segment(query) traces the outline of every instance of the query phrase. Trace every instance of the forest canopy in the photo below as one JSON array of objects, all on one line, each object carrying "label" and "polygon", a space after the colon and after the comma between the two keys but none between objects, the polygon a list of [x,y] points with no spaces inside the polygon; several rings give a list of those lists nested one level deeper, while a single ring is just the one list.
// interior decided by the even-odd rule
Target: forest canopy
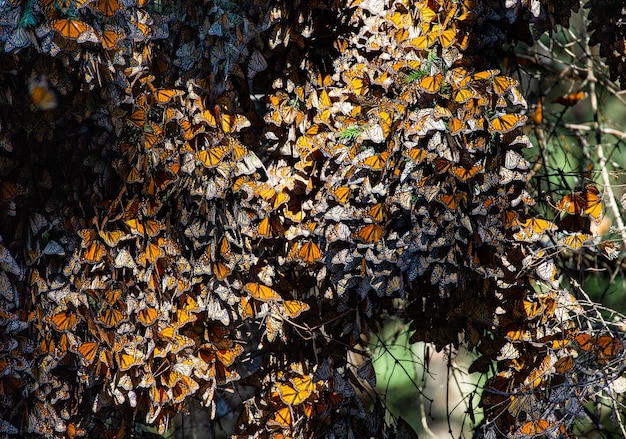
[{"label": "forest canopy", "polygon": [[585,434],[626,435],[623,413],[626,308],[591,284],[613,285],[621,278],[625,235],[619,151],[625,138],[623,114],[626,79],[626,7],[607,0],[313,0],[304,2],[153,0],[0,0],[0,417],[1,437],[139,437],[169,431],[172,418],[196,401],[217,425],[228,411],[234,437],[418,437],[408,421],[394,415],[376,389],[376,374],[369,347],[391,318],[403,323],[410,344],[424,343],[430,352],[446,351],[449,371],[459,348],[473,354],[467,373],[479,384],[464,400],[467,421],[477,438],[572,437]]}]

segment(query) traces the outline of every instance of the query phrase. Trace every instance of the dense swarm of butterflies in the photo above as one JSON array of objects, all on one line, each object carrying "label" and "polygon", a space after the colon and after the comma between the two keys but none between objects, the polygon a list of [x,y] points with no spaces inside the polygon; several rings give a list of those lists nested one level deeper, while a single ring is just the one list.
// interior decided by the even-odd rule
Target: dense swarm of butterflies
[{"label": "dense swarm of butterflies", "polygon": [[622,89],[626,88],[626,70],[624,66],[626,65],[626,32],[621,24],[616,26],[617,23],[623,23],[626,18],[626,10],[617,3],[610,2],[599,0],[589,0],[586,5],[589,9],[588,17],[590,22],[588,28],[590,32],[589,45],[599,45],[600,56],[605,57],[609,70],[609,76],[612,81],[619,81]]},{"label": "dense swarm of butterflies", "polygon": [[[0,2],[0,154],[0,234],[0,352],[0,434],[52,437],[127,437],[139,422],[163,431],[193,396],[214,416],[223,394],[253,386],[254,396],[244,399],[236,433],[241,437],[377,436],[415,437],[404,420],[389,424],[379,404],[370,413],[357,394],[375,388],[376,376],[370,358],[354,365],[347,356],[389,315],[398,314],[390,299],[403,299],[407,305],[402,313],[414,332],[411,340],[458,347],[461,341],[481,355],[471,369],[486,374],[497,361],[497,371],[486,384],[481,402],[486,414],[485,435],[503,433],[525,437],[566,432],[583,410],[579,402],[614,385],[624,353],[623,341],[607,329],[591,331],[581,326],[586,309],[561,287],[553,254],[544,248],[546,235],[556,237],[559,247],[575,250],[594,239],[589,225],[602,216],[602,195],[590,184],[563,196],[556,204],[559,222],[536,218],[526,186],[532,170],[522,151],[532,145],[522,131],[526,102],[514,80],[471,53],[501,44],[506,35],[484,17],[521,17],[528,9],[538,22],[561,23],[575,3],[420,0],[319,1],[265,6],[265,2],[150,2],[142,0],[18,0]],[[611,256],[618,250],[606,244],[597,250]]]}]

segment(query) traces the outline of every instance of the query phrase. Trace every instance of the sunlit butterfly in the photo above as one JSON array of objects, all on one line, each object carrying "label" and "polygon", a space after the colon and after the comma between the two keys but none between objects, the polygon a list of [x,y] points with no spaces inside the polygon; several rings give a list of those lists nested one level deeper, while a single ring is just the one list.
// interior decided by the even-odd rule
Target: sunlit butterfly
[{"label": "sunlit butterfly", "polygon": [[367,157],[359,164],[363,165],[363,166],[376,171],[381,170],[386,167],[387,162],[389,158],[389,153],[386,151],[384,151],[379,154],[374,154]]},{"label": "sunlit butterfly", "polygon": [[566,236],[559,240],[559,244],[560,243],[574,250],[580,249],[586,241],[592,238],[592,235],[584,233],[573,233],[575,234],[570,234]]},{"label": "sunlit butterfly", "polygon": [[430,30],[426,30],[425,34],[411,40],[410,42],[412,46],[418,49],[427,49],[433,45],[438,40],[443,48],[450,47],[454,42],[458,33],[458,29],[449,29],[443,30],[437,25],[433,25]]},{"label": "sunlit butterfly", "polygon": [[200,124],[198,125],[194,125],[187,120],[184,119],[179,122],[184,131],[184,138],[187,140],[191,140],[199,134],[205,132],[205,126]]},{"label": "sunlit butterfly", "polygon": [[280,409],[273,413],[266,422],[267,426],[273,429],[277,428],[290,429],[293,423],[292,412],[291,408],[288,406]]},{"label": "sunlit butterfly", "polygon": [[274,221],[268,216],[268,217],[263,218],[259,224],[258,229],[258,235],[265,237],[273,237],[275,232],[273,225]]},{"label": "sunlit butterfly", "polygon": [[367,224],[359,229],[355,234],[355,237],[359,240],[366,243],[371,243],[378,242],[382,237],[384,232],[384,228],[378,224]]},{"label": "sunlit butterfly", "polygon": [[519,85],[518,81],[512,78],[504,76],[497,76],[492,78],[493,89],[495,93],[500,96],[504,96],[510,88],[515,87]]},{"label": "sunlit butterfly", "polygon": [[87,366],[91,364],[94,360],[98,352],[99,346],[97,342],[92,341],[86,342],[81,344],[77,349],[77,353],[79,354],[82,363]]},{"label": "sunlit butterfly", "polygon": [[61,34],[65,38],[76,40],[85,32],[89,31],[93,31],[93,28],[87,24],[79,20],[70,18],[62,19],[55,20],[50,23],[51,27]]},{"label": "sunlit butterfly", "polygon": [[50,317],[50,321],[57,331],[64,331],[73,330],[78,322],[78,318],[77,314],[66,310],[55,314]]},{"label": "sunlit butterfly", "polygon": [[286,404],[290,406],[296,406],[307,400],[314,390],[315,389],[315,385],[309,376],[303,376],[301,377],[296,377],[292,379],[290,384],[277,383],[276,386],[280,399]]},{"label": "sunlit butterfly", "polygon": [[586,202],[586,207],[584,213],[590,215],[593,219],[599,220],[602,215],[603,205],[601,196],[598,189],[592,184],[586,184],[583,191],[583,196]]},{"label": "sunlit butterfly", "polygon": [[99,263],[107,252],[105,246],[99,241],[92,241],[83,252],[83,260],[90,264],[95,264]]},{"label": "sunlit butterfly", "polygon": [[102,33],[101,39],[101,43],[104,49],[109,50],[116,50],[118,47],[118,43],[125,35],[121,31],[117,31],[112,29],[105,29]]},{"label": "sunlit butterfly", "polygon": [[285,314],[291,318],[296,318],[302,313],[309,310],[310,306],[303,302],[295,300],[286,300],[282,303],[284,310]]},{"label": "sunlit butterfly", "polygon": [[452,166],[452,172],[456,178],[463,182],[465,182],[477,175],[483,169],[482,164],[478,163],[468,168],[461,166]]},{"label": "sunlit butterfly", "polygon": [[145,110],[141,108],[137,108],[132,112],[128,118],[128,122],[135,126],[142,129],[146,122],[146,115]]},{"label": "sunlit butterfly", "polygon": [[583,92],[578,92],[576,93],[572,93],[554,98],[552,102],[567,106],[571,106],[575,105],[580,101],[587,97],[587,93]]},{"label": "sunlit butterfly", "polygon": [[531,218],[522,222],[519,222],[520,230],[513,235],[516,240],[526,241],[530,242],[539,240],[545,232],[557,230],[558,228],[555,224],[547,220],[538,218]]},{"label": "sunlit butterfly", "polygon": [[306,242],[302,244],[298,252],[298,257],[306,263],[312,263],[321,260],[322,256],[321,250],[317,244],[313,242]]},{"label": "sunlit butterfly", "polygon": [[280,295],[275,291],[271,288],[261,284],[257,282],[251,282],[244,285],[243,289],[247,292],[254,298],[258,300],[266,302],[269,301],[273,301],[282,300]]},{"label": "sunlit butterfly", "polygon": [[513,130],[518,127],[522,126],[526,123],[527,117],[524,115],[510,113],[512,114],[506,114],[489,120],[489,132],[507,133]]},{"label": "sunlit butterfly", "polygon": [[235,360],[244,352],[243,346],[239,344],[235,344],[235,345],[229,348],[225,349],[218,349],[215,353],[217,360],[221,362],[224,366],[228,367],[234,364]]},{"label": "sunlit butterfly", "polygon": [[197,153],[196,156],[206,167],[211,168],[218,166],[222,160],[227,151],[227,149],[223,146],[219,145],[213,147],[208,150],[202,150]]},{"label": "sunlit butterfly", "polygon": [[117,352],[115,356],[120,371],[125,371],[135,366],[142,365],[145,359],[143,352],[132,346],[126,346],[121,352]]},{"label": "sunlit butterfly", "polygon": [[175,89],[155,89],[153,92],[153,96],[155,100],[158,104],[168,104],[176,97],[183,95],[185,93],[181,90]]},{"label": "sunlit butterfly", "polygon": [[137,318],[142,325],[146,326],[150,326],[154,324],[161,315],[161,314],[156,308],[150,307],[142,308],[137,315]]},{"label": "sunlit butterfly", "polygon": [[439,92],[444,78],[442,73],[438,73],[433,76],[427,76],[421,79],[418,83],[418,87],[422,90],[430,94],[433,94]]}]

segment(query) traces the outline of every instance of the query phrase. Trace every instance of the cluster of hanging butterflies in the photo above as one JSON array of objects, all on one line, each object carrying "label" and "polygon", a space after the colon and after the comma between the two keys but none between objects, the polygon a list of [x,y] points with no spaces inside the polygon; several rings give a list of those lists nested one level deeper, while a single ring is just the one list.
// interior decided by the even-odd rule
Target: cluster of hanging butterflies
[{"label": "cluster of hanging butterflies", "polygon": [[614,25],[623,22],[625,11],[616,4],[604,2],[596,0],[589,0],[584,6],[590,10],[588,15],[589,21],[588,30],[590,33],[589,45],[599,45],[600,55],[606,58],[606,62],[609,68],[609,76],[612,81],[619,81],[622,90],[626,87],[626,73],[623,66],[626,61],[626,35],[622,27]]},{"label": "cluster of hanging butterflies", "polygon": [[[499,428],[526,435],[567,428],[574,419],[528,418],[536,401],[514,399],[563,375],[574,381],[574,370],[618,364],[624,342],[605,333],[590,334],[567,322],[577,302],[559,287],[555,263],[539,246],[547,232],[564,231],[563,244],[574,249],[588,239],[581,223],[598,220],[603,212],[600,193],[591,185],[566,195],[555,205],[562,217],[552,222],[534,217],[525,187],[532,173],[522,151],[531,145],[521,131],[526,103],[515,80],[464,55],[468,51],[500,41],[475,10],[503,9],[491,2],[356,0],[340,7],[312,1],[296,12],[288,5],[183,2],[179,5],[138,1],[31,1],[0,4],[1,77],[0,201],[3,211],[0,248],[2,433],[63,437],[123,435],[139,421],[164,431],[189,398],[198,397],[214,417],[221,392],[255,387],[239,418],[239,434],[285,437],[305,433],[374,436],[408,429],[402,422],[388,426],[382,413],[368,414],[356,391],[376,386],[371,360],[352,365],[346,355],[388,314],[398,313],[387,298],[406,300],[414,341],[457,346],[462,337],[488,361],[498,361],[498,373],[490,381],[481,403]],[[485,330],[500,334],[501,344],[481,337]],[[540,343],[547,347],[529,359],[524,356]],[[531,287],[530,279],[548,285],[540,293]],[[585,397],[611,384],[586,389]],[[515,420],[498,415],[508,409]],[[265,94],[265,107],[254,100]]]}]

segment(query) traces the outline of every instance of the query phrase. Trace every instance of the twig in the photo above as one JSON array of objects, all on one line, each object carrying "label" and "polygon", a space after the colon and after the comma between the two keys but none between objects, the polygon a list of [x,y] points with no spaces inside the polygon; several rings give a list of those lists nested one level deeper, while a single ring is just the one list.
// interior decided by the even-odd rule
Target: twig
[{"label": "twig", "polygon": [[597,129],[603,134],[612,135],[619,138],[626,140],[626,132],[616,130],[616,129],[604,127],[599,127],[597,128],[584,124],[565,123],[564,126],[569,129],[575,131],[589,131],[593,129]]}]

